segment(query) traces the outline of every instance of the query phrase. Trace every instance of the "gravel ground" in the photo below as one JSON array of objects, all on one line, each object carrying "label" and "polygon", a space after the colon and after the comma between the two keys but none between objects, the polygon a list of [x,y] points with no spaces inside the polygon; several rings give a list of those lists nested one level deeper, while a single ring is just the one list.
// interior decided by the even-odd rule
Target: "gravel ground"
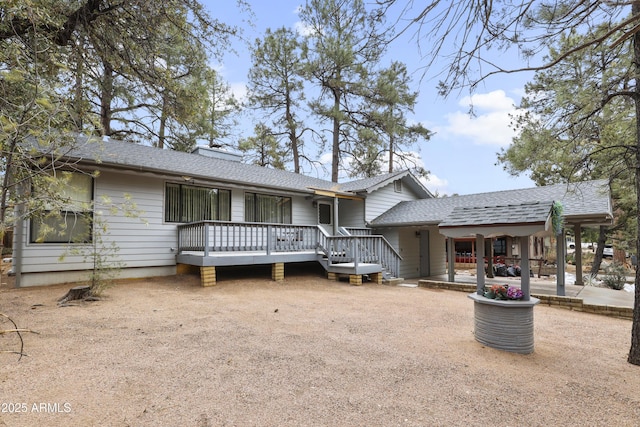
[{"label": "gravel ground", "polygon": [[[197,276],[182,276],[122,283],[107,290],[103,300],[59,308],[55,302],[70,286],[15,290],[0,287],[0,311],[12,317],[20,326],[40,333],[25,335],[25,358],[0,353],[0,426],[522,426],[638,426],[640,422],[640,368],[626,363],[632,322],[543,306],[535,307],[535,353],[521,356],[484,347],[473,339],[473,304],[464,293],[368,284],[360,287],[324,280],[314,267],[308,272],[288,271],[284,283],[271,282],[268,270],[261,274],[221,270],[217,287],[201,288]],[[11,337],[0,335],[0,347],[16,345]]]}]

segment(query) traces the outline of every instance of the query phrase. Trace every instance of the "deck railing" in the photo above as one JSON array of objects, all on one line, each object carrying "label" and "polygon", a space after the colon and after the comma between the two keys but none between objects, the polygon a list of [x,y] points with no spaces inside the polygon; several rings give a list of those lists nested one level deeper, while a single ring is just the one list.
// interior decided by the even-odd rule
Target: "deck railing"
[{"label": "deck railing", "polygon": [[178,249],[179,253],[190,251],[204,252],[204,256],[209,256],[211,252],[262,251],[267,254],[280,251],[302,251],[315,250],[318,242],[317,227],[309,226],[282,224],[234,222],[220,221],[202,221],[178,225]]},{"label": "deck railing", "polygon": [[345,230],[351,235],[372,235],[372,231],[370,228],[360,227],[344,227]]},{"label": "deck railing", "polygon": [[329,236],[316,226],[264,223],[256,223],[221,221],[201,221],[178,225],[178,253],[191,252],[203,253],[205,257],[221,252],[236,252],[259,251],[269,255],[273,252],[295,252],[315,250],[324,255],[330,264],[345,263],[378,263],[392,275],[397,277],[399,270],[400,256],[382,235],[373,235]]}]

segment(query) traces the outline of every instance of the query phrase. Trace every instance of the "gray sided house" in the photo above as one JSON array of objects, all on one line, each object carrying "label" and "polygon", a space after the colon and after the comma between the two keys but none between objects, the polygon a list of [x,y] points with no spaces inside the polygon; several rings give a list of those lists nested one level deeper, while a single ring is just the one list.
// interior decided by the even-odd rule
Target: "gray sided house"
[{"label": "gray sided house", "polygon": [[[448,275],[453,282],[453,269],[448,269],[447,246],[453,247],[453,240],[446,238],[440,227],[457,207],[485,207],[527,203],[561,201],[564,206],[565,225],[579,231],[580,227],[610,224],[612,219],[610,198],[606,182],[599,181],[463,196],[436,198],[407,170],[344,183],[336,183],[289,172],[241,163],[239,156],[216,149],[200,148],[193,153],[183,153],[116,141],[81,137],[72,149],[53,148],[42,155],[62,167],[73,165],[68,196],[83,203],[69,206],[62,219],[45,224],[51,228],[60,227],[65,231],[43,238],[41,220],[27,219],[16,225],[13,247],[13,266],[17,286],[34,286],[85,280],[93,265],[90,259],[70,253],[69,248],[81,248],[88,243],[77,243],[77,234],[100,222],[107,224],[107,232],[101,237],[105,244],[115,243],[119,249],[115,257],[122,267],[120,278],[133,278],[176,274],[184,265],[200,268],[203,285],[216,284],[216,267],[271,264],[273,280],[283,279],[285,263],[319,262],[331,278],[348,277],[351,284],[361,284],[363,275],[379,284],[385,279]],[[131,217],[108,206],[124,203],[129,197],[136,205],[140,215]],[[75,218],[91,218],[78,227]]]},{"label": "gray sided house", "polygon": [[[383,277],[398,277],[405,267],[397,242],[389,242],[381,235],[376,235],[367,224],[398,203],[433,197],[428,191],[408,170],[341,184],[289,172],[241,163],[239,156],[211,148],[199,148],[193,153],[178,152],[111,140],[81,137],[72,149],[52,148],[44,156],[57,159],[61,166],[72,164],[75,171],[69,185],[73,197],[93,203],[91,211],[79,207],[63,213],[64,232],[42,238],[39,220],[26,220],[16,226],[14,233],[13,266],[17,286],[34,286],[85,280],[92,267],[91,260],[70,252],[69,248],[87,244],[74,243],[74,233],[87,230],[69,219],[81,217],[98,218],[109,227],[103,238],[105,244],[115,243],[119,249],[115,257],[123,267],[119,277],[130,278],[176,274],[181,264],[200,267],[204,284],[215,284],[215,268],[219,266],[272,264],[274,279],[282,279],[284,263],[316,261],[322,264],[331,277],[347,276],[356,284],[365,274],[380,282]],[[115,211],[105,204],[105,198],[116,206],[130,197],[141,214],[130,218],[122,210]]]}]

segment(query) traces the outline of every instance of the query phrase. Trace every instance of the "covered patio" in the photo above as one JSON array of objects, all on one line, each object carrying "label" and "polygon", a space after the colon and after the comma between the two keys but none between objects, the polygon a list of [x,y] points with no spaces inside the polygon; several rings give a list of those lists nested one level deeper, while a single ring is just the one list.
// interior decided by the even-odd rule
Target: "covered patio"
[{"label": "covered patio", "polygon": [[[548,202],[537,202],[500,206],[476,207],[456,207],[439,225],[440,233],[450,239],[468,236],[476,236],[477,260],[484,260],[485,239],[501,235],[507,235],[520,238],[521,267],[522,271],[520,283],[521,292],[518,297],[507,299],[495,298],[489,294],[485,288],[485,262],[476,262],[476,291],[468,296],[474,301],[474,334],[477,341],[484,345],[501,350],[518,353],[527,354],[534,352],[534,320],[533,307],[539,303],[539,299],[532,297],[530,293],[529,240],[531,236],[542,236],[552,233],[561,234],[561,204],[554,201]],[[513,289],[497,287],[507,294]],[[453,257],[449,254],[451,265],[455,265]]]},{"label": "covered patio", "polygon": [[[521,280],[521,287],[524,294],[524,300],[528,300],[530,295],[530,275],[525,273],[530,271],[529,254],[529,237],[534,236],[544,236],[552,233],[552,214],[554,202],[535,202],[513,205],[481,207],[462,207],[454,208],[450,215],[439,224],[439,231],[451,241],[456,238],[476,236],[477,259],[484,259],[485,239],[505,235],[516,237],[521,237],[520,241],[527,243],[520,246],[521,260],[520,266],[522,271]],[[485,263],[476,262],[477,294],[482,295],[485,284]],[[448,253],[450,265],[455,265],[453,250]],[[449,278],[454,281],[456,275],[450,273]]]},{"label": "covered patio", "polygon": [[[444,237],[442,226],[456,209],[525,205],[533,203],[550,203],[557,200],[562,206],[562,228],[556,238],[555,249],[557,256],[555,271],[556,281],[556,296],[566,296],[565,272],[566,258],[565,238],[568,230],[573,230],[576,237],[575,248],[581,248],[581,231],[589,227],[610,226],[613,222],[612,204],[607,180],[595,180],[573,183],[569,183],[524,189],[437,198],[401,203],[371,222],[371,227],[384,229],[437,230],[442,238],[441,242],[434,240],[429,250],[431,264],[430,273],[421,275],[442,277],[449,282],[456,282],[455,259],[455,239],[463,236],[468,239],[471,235],[475,239],[474,247],[483,252],[474,254],[480,259],[487,256],[488,260],[492,259],[490,252],[484,250],[487,239],[502,235],[510,235],[507,227],[500,227],[488,234],[481,234],[482,240],[466,231]],[[516,258],[523,272],[538,266],[543,258],[531,253],[528,245],[519,245],[527,254],[520,252]],[[576,250],[575,255],[576,273],[573,285],[583,286],[583,260],[581,250]],[[468,219],[467,227],[480,225],[473,217]],[[481,275],[484,279],[484,265],[480,264]],[[526,236],[512,239],[522,240]],[[528,267],[523,266],[524,261],[528,263]],[[421,253],[421,257],[428,255]]]}]

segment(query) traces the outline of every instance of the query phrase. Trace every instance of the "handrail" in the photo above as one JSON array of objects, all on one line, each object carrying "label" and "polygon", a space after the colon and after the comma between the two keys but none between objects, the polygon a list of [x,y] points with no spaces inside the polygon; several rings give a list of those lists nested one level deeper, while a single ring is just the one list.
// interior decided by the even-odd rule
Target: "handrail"
[{"label": "handrail", "polygon": [[370,228],[362,227],[340,227],[340,228],[345,230],[349,235],[372,235],[372,231]]},{"label": "handrail", "polygon": [[356,268],[359,263],[374,263],[379,264],[393,276],[398,277],[400,266],[401,257],[395,249],[382,235],[331,236],[321,235],[322,241],[317,245],[327,258],[329,265],[341,263],[353,263]]}]

